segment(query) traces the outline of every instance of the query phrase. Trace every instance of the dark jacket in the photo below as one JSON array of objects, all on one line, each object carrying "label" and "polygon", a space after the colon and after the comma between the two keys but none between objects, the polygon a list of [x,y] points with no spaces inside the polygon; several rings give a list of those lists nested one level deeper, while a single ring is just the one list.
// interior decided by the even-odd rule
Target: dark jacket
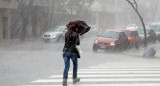
[{"label": "dark jacket", "polygon": [[79,38],[78,33],[73,31],[71,34],[71,37],[69,39],[66,37],[66,33],[65,36],[65,44],[63,50],[63,52],[70,52],[77,53],[76,45],[79,45],[80,43],[80,42]]}]

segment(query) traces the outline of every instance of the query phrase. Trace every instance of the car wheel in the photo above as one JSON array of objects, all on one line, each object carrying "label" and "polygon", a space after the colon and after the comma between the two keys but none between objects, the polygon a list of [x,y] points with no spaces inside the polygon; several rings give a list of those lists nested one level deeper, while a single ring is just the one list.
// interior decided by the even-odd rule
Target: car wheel
[{"label": "car wheel", "polygon": [[97,48],[93,48],[93,52],[97,52],[99,50]]},{"label": "car wheel", "polygon": [[136,43],[135,46],[136,49],[139,49],[139,43]]},{"label": "car wheel", "polygon": [[60,42],[64,42],[64,38],[63,37],[59,37],[58,41]]},{"label": "car wheel", "polygon": [[160,38],[158,38],[159,43],[160,42]]},{"label": "car wheel", "polygon": [[48,40],[44,40],[45,44],[46,43],[50,42]]},{"label": "car wheel", "polygon": [[154,37],[153,44],[157,43],[156,42],[156,39]]},{"label": "car wheel", "polygon": [[129,45],[130,49],[135,47],[135,44],[131,43]]},{"label": "car wheel", "polygon": [[156,39],[160,42],[160,34],[159,36],[158,34]]},{"label": "car wheel", "polygon": [[141,46],[145,45],[144,44],[144,40],[141,40],[139,44]]},{"label": "car wheel", "polygon": [[117,45],[116,50],[118,52],[120,52],[122,47],[119,45]]},{"label": "car wheel", "polygon": [[125,50],[129,49],[130,45],[129,47],[129,42],[127,42],[129,41],[125,42],[124,49]]}]

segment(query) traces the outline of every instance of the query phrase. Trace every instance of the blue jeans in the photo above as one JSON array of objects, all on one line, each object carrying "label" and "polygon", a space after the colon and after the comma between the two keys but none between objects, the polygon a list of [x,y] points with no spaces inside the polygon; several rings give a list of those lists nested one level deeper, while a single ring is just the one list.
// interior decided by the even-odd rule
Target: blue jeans
[{"label": "blue jeans", "polygon": [[78,66],[77,53],[67,52],[63,52],[63,57],[65,65],[63,76],[63,81],[67,81],[68,77],[68,73],[70,66],[70,58],[72,60],[73,64],[73,74],[72,78],[75,79],[77,78],[77,72]]}]

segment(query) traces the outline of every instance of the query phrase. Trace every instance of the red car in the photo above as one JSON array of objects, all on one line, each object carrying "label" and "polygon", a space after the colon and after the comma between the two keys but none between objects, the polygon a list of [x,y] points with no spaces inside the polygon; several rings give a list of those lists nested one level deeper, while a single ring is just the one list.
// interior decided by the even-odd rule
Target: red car
[{"label": "red car", "polygon": [[106,30],[108,31],[104,31],[95,41],[93,45],[93,51],[96,52],[97,52],[98,49],[110,50],[114,50],[125,49],[128,47],[128,39],[126,34],[125,33],[125,32],[118,30]]},{"label": "red car", "polygon": [[121,29],[121,31],[124,31],[128,37],[128,39],[130,46],[131,47],[136,46],[134,47],[139,48],[139,44],[141,39],[140,38],[139,34],[138,34],[137,30],[133,29]]}]

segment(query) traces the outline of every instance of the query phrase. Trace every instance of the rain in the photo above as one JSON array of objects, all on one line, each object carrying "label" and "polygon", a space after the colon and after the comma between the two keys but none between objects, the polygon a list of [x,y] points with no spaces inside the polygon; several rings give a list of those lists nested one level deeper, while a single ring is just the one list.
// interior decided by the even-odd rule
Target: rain
[{"label": "rain", "polygon": [[[63,54],[63,50],[65,42],[65,35],[68,30],[67,24],[68,24],[72,21],[76,21],[78,20],[83,21],[90,27],[89,31],[80,36],[80,44],[81,56],[78,60],[78,77],[80,77],[80,82],[77,82],[76,86],[144,86],[160,86],[160,44],[160,6],[159,8],[160,0],[0,0],[0,77],[0,86],[62,86],[64,66]],[[68,81],[68,86],[75,86],[72,82],[72,77],[73,65],[71,60],[70,65]]]}]

